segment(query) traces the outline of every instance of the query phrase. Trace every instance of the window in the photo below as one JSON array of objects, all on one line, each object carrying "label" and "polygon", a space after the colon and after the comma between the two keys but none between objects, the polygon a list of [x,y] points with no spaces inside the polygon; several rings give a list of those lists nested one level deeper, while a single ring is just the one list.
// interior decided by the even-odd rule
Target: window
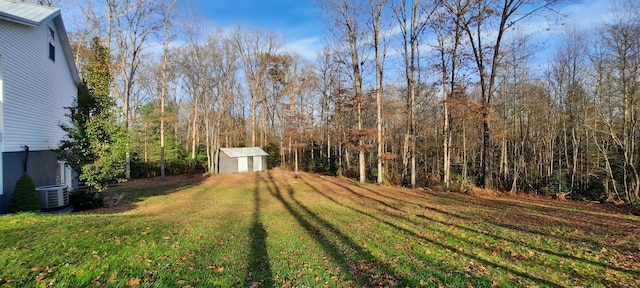
[{"label": "window", "polygon": [[49,58],[54,61],[55,61],[55,33],[53,29],[49,27],[49,35],[50,33],[49,42]]}]

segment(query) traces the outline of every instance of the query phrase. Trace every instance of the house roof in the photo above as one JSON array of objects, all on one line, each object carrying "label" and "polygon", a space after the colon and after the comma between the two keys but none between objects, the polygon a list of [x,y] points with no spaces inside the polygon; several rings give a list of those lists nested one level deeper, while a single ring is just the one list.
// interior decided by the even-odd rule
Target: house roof
[{"label": "house roof", "polygon": [[34,26],[39,26],[57,16],[60,15],[60,9],[55,8],[19,2],[13,2],[2,0],[0,0],[0,19],[3,19],[25,25]]},{"label": "house roof", "polygon": [[232,158],[242,157],[257,156],[268,156],[269,154],[259,147],[241,147],[237,148],[220,148],[220,151],[228,156]]},{"label": "house roof", "polygon": [[67,64],[69,67],[71,75],[76,85],[82,84],[75,64],[73,55],[61,15],[60,9],[51,7],[19,2],[13,2],[4,0],[0,0],[0,20],[4,20],[28,26],[38,27],[46,23],[52,19],[56,28],[56,32],[62,45],[62,50],[65,56]]}]

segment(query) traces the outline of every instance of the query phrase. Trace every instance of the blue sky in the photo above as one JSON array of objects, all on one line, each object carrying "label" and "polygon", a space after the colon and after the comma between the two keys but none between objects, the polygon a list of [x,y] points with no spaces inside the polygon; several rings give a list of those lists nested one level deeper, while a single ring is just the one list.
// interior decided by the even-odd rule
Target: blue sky
[{"label": "blue sky", "polygon": [[240,24],[244,27],[255,28],[274,31],[284,38],[286,49],[292,50],[309,59],[315,57],[315,53],[322,47],[322,39],[325,28],[314,0],[193,0],[201,16],[210,19],[214,25],[222,27]]},{"label": "blue sky", "polygon": [[[308,59],[314,59],[318,51],[322,49],[326,28],[315,0],[182,0],[178,3],[190,5],[191,12],[198,13],[200,17],[210,20],[212,24],[218,27],[227,27],[239,24],[245,27],[275,31],[285,42],[285,49],[295,52]],[[592,29],[595,23],[600,23],[607,18],[615,0],[567,0],[557,9],[568,16],[564,21],[565,25],[552,25],[541,17],[530,19],[522,30],[531,35],[533,40],[551,50],[559,35],[563,35],[567,27],[575,27],[579,30],[584,29]],[[65,24],[72,29],[82,25],[82,17],[75,3],[83,3],[83,0],[61,0],[61,5],[64,12]],[[541,61],[545,61],[544,56],[538,55]]]},{"label": "blue sky", "polygon": [[[321,48],[326,29],[316,4],[314,0],[192,0],[201,16],[211,20],[215,26],[222,27],[240,24],[245,27],[257,28],[274,31],[283,37],[285,41],[285,48],[294,51],[308,59],[312,59]],[[568,15],[563,26],[551,25],[544,19],[532,19],[529,23],[529,27],[524,30],[532,34],[535,41],[544,41],[551,46],[557,36],[563,34],[566,28],[575,26],[578,30],[592,28],[595,23],[603,21],[611,9],[613,0],[571,0],[559,7],[559,11]]]}]

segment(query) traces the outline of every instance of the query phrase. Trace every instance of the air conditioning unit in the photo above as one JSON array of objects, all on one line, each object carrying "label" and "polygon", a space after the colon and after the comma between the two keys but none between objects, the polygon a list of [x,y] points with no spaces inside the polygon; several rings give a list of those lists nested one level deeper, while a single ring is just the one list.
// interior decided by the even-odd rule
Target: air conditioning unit
[{"label": "air conditioning unit", "polygon": [[36,190],[40,203],[40,207],[42,210],[62,208],[69,205],[69,190],[67,189],[67,185],[49,185],[45,186],[40,186],[36,188]]}]

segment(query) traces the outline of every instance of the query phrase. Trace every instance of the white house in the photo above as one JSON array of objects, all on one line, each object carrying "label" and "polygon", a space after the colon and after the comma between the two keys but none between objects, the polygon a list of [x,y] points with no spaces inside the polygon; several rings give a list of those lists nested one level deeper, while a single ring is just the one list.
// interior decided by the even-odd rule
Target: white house
[{"label": "white house", "polygon": [[[51,149],[56,149],[65,135],[59,124],[68,121],[66,107],[71,106],[77,95],[77,87],[81,83],[59,9],[23,3],[0,0],[0,195],[0,213],[6,213],[9,209],[10,201],[15,184],[23,172],[24,160],[28,158],[27,172],[37,186],[60,184],[68,185],[70,169],[57,161],[57,154]],[[24,150],[27,145],[30,151],[29,156]]]}]

